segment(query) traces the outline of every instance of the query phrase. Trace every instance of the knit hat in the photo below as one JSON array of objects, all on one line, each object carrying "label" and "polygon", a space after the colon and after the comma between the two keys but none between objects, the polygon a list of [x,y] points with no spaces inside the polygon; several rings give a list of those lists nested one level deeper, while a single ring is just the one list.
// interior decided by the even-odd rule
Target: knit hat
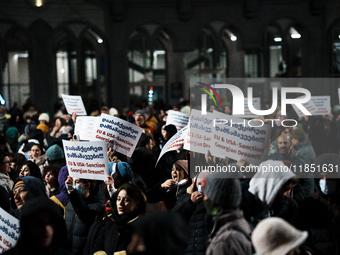
[{"label": "knit hat", "polygon": [[334,105],[333,107],[333,111],[334,113],[340,111],[340,105]]},{"label": "knit hat", "polygon": [[37,129],[39,129],[43,131],[45,133],[49,132],[48,131],[48,128],[46,124],[39,124],[37,127]]},{"label": "knit hat", "polygon": [[26,125],[24,129],[24,132],[26,136],[28,136],[32,135],[33,131],[35,131],[37,126],[35,124],[31,123],[30,123]]},{"label": "knit hat", "polygon": [[291,137],[299,141],[300,142],[304,142],[306,140],[306,136],[305,132],[301,129],[298,128],[298,129],[293,130],[291,133]]},{"label": "knit hat", "polygon": [[14,186],[14,190],[15,189],[19,187],[25,187],[25,185],[23,181],[21,180],[20,180],[16,182]]},{"label": "knit hat", "polygon": [[301,231],[295,228],[283,219],[275,217],[270,217],[272,218],[267,218],[261,221],[254,230],[252,234],[252,242],[256,251],[257,255],[279,255],[286,254],[290,251],[299,247],[307,238],[309,234],[305,231]]},{"label": "knit hat", "polygon": [[58,160],[64,158],[64,153],[62,149],[56,144],[53,145],[47,149],[46,154],[47,159],[54,160]]},{"label": "knit hat", "polygon": [[178,160],[173,164],[178,165],[185,171],[185,172],[189,177],[188,166],[188,160]]},{"label": "knit hat", "polygon": [[143,110],[138,110],[133,114],[137,115],[135,114],[141,114],[145,120],[145,115]]},{"label": "knit hat", "polygon": [[116,109],[112,107],[111,109],[110,107],[109,114],[109,115],[116,116],[118,116],[118,112],[117,109]]},{"label": "knit hat", "polygon": [[7,138],[18,138],[18,129],[15,127],[11,127],[7,129],[5,134]]},{"label": "knit hat", "polygon": [[132,171],[131,167],[128,163],[124,162],[119,162],[115,163],[113,162],[109,162],[109,170],[111,175],[114,170],[113,168],[115,164],[116,169],[115,170],[118,174],[118,179],[122,181],[127,182],[131,181],[134,179],[134,175]]},{"label": "knit hat", "polygon": [[181,112],[189,115],[191,110],[190,107],[191,106],[185,106],[179,111]]},{"label": "knit hat", "polygon": [[207,197],[216,204],[221,206],[225,209],[232,209],[236,210],[239,206],[241,201],[242,194],[241,193],[241,188],[238,180],[233,178],[224,178],[226,177],[225,173],[221,172],[215,172],[208,177],[204,192]]},{"label": "knit hat", "polygon": [[47,122],[48,124],[50,120],[48,113],[47,115],[47,113],[44,113],[40,114],[40,115],[38,119],[40,122],[42,120]]}]

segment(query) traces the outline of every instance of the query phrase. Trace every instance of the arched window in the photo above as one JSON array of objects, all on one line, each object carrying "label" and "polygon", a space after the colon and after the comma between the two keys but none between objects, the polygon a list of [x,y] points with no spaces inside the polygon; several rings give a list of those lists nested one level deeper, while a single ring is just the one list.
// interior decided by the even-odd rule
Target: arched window
[{"label": "arched window", "polygon": [[30,94],[29,71],[29,52],[28,47],[27,38],[24,32],[20,30],[18,30],[10,35],[5,42],[5,45],[7,61],[5,62],[3,71],[2,75],[3,79],[3,85],[2,94],[5,100],[8,101],[10,108],[16,103],[19,107],[29,98]]}]

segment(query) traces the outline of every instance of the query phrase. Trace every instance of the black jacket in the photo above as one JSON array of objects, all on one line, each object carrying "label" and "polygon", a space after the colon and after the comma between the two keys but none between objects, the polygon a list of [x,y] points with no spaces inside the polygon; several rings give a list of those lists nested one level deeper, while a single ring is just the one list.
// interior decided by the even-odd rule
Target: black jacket
[{"label": "black jacket", "polygon": [[67,230],[67,236],[70,243],[72,247],[72,254],[82,254],[84,245],[85,245],[87,239],[87,235],[90,228],[95,219],[96,216],[100,210],[104,205],[104,200],[98,195],[90,195],[87,199],[82,199],[79,193],[75,189],[69,194],[70,202],[66,205],[65,212],[65,219]]},{"label": "black jacket", "polygon": [[185,254],[194,254],[205,255],[208,240],[209,232],[213,224],[212,218],[208,215],[204,206],[202,197],[197,204],[193,204],[191,200],[191,195],[187,193],[180,197],[172,210],[174,212],[178,212],[184,219],[189,225],[190,232],[190,236],[188,240],[188,245],[185,251]]}]

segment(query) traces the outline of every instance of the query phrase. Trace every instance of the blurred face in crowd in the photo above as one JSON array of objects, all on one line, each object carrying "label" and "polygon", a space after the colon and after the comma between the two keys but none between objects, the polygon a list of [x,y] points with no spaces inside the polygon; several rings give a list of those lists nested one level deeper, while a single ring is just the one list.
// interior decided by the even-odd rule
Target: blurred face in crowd
[{"label": "blurred face in crowd", "polygon": [[35,159],[39,157],[40,155],[41,157],[41,151],[39,147],[40,146],[34,145],[31,147],[31,156]]},{"label": "blurred face in crowd", "polygon": [[134,115],[134,117],[136,125],[139,126],[143,125],[145,120],[144,119],[143,115],[138,113]]},{"label": "blurred face in crowd", "polygon": [[50,171],[46,173],[45,178],[45,182],[52,187],[58,186],[57,185],[57,177],[52,173],[54,172]]},{"label": "blurred face in crowd", "polygon": [[164,129],[166,125],[163,125],[161,131],[161,133],[164,139],[167,140],[167,131],[165,130]]},{"label": "blurred face in crowd", "polygon": [[54,217],[54,215],[49,212],[43,211],[44,212],[39,212],[33,215],[32,219],[29,224],[30,224],[29,228],[31,229],[31,235],[32,242],[41,247],[49,247],[52,243],[55,230],[56,226],[56,221]]},{"label": "blurred face in crowd", "polygon": [[29,199],[28,191],[26,190],[25,186],[24,186],[21,185],[15,188],[14,187],[13,193],[14,201],[19,211],[21,211],[21,210],[23,206]]},{"label": "blurred face in crowd", "polygon": [[6,174],[10,172],[11,171],[10,166],[10,159],[7,155],[6,157],[4,157],[0,165],[0,172]]},{"label": "blurred face in crowd", "polygon": [[127,192],[124,189],[120,191],[117,197],[116,203],[118,215],[124,215],[132,212],[138,208],[138,202],[134,199],[128,196]]},{"label": "blurred face in crowd", "polygon": [[286,136],[282,135],[278,137],[277,142],[278,149],[280,154],[284,155],[288,155],[291,145],[290,141],[289,136]]},{"label": "blurred face in crowd", "polygon": [[172,169],[171,176],[172,174],[172,179],[176,182],[178,182],[185,178],[185,175],[183,170],[178,166],[174,164]]},{"label": "blurred face in crowd", "polygon": [[224,113],[228,114],[229,116],[231,113],[231,111],[230,106],[225,106],[224,109]]},{"label": "blurred face in crowd", "polygon": [[292,147],[300,142],[296,139],[294,138],[292,138],[291,141],[291,145]]},{"label": "blurred face in crowd", "polygon": [[30,170],[28,166],[27,165],[23,165],[20,171],[19,176],[19,177],[23,177],[30,176]]},{"label": "blurred face in crowd", "polygon": [[290,131],[287,127],[285,130],[281,132],[281,135],[289,135],[290,133]]}]

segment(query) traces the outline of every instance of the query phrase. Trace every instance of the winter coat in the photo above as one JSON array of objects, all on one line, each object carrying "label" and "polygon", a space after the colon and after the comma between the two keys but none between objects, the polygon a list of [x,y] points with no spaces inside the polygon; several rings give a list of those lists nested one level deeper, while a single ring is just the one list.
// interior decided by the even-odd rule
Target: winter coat
[{"label": "winter coat", "polygon": [[295,151],[294,155],[299,157],[300,158],[307,164],[311,164],[315,162],[316,156],[314,150],[310,141],[304,141],[293,146],[293,151]]},{"label": "winter coat", "polygon": [[70,202],[66,205],[65,212],[65,220],[67,229],[67,233],[68,239],[72,247],[72,254],[82,254],[84,246],[86,242],[88,232],[91,226],[94,221],[96,216],[100,210],[104,205],[104,201],[98,194],[94,195],[90,195],[88,198],[84,199],[80,196],[79,191],[74,190],[69,194]]},{"label": "winter coat", "polygon": [[65,210],[65,208],[69,201],[69,196],[68,196],[66,187],[65,183],[67,179],[68,175],[68,170],[67,166],[65,166],[61,168],[58,175],[58,181],[60,189],[60,193],[51,197],[50,199],[60,206]]},{"label": "winter coat", "polygon": [[206,251],[209,232],[209,226],[211,229],[212,223],[212,218],[208,215],[204,206],[202,197],[197,204],[193,204],[191,200],[191,194],[186,193],[181,196],[176,203],[172,211],[180,214],[189,225],[190,231],[190,236],[188,241],[188,245],[186,249],[185,254],[197,254],[204,255]]},{"label": "winter coat", "polygon": [[221,216],[216,220],[214,224],[213,229],[210,235],[210,242],[208,246],[206,254],[209,255],[249,255],[253,254],[252,250],[251,237],[250,239],[251,230],[246,220],[244,219],[242,211],[238,210]]},{"label": "winter coat", "polygon": [[46,158],[46,153],[42,155],[35,159],[30,155],[28,158],[29,161],[31,161],[39,166],[41,173],[42,173],[44,169],[44,165],[47,159]]},{"label": "winter coat", "polygon": [[118,251],[124,251],[131,240],[132,230],[132,224],[139,220],[140,215],[140,211],[136,210],[126,215],[119,216],[116,208],[113,208],[113,213],[107,216],[106,223],[97,239],[94,241],[93,248],[91,254],[93,254],[98,251],[104,251],[108,254],[113,254]]}]

